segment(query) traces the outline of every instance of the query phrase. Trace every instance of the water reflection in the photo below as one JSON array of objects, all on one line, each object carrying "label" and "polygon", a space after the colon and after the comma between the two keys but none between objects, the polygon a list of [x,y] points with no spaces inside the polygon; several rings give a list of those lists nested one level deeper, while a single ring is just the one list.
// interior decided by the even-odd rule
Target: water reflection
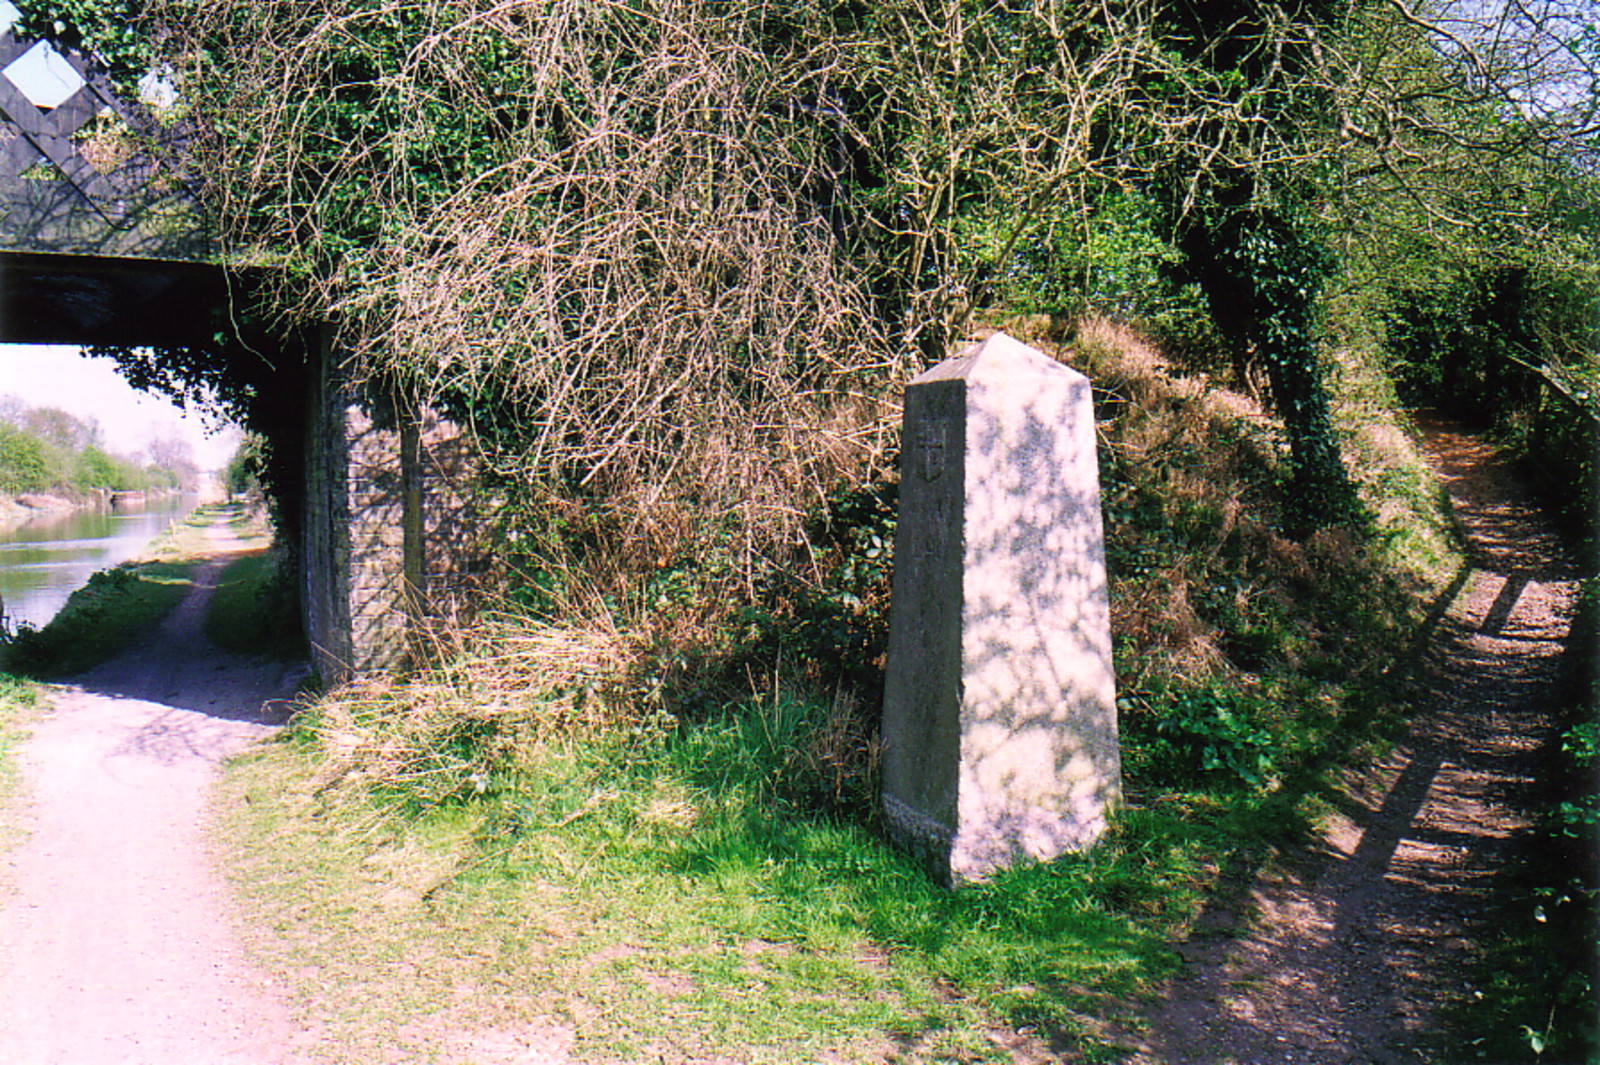
[{"label": "water reflection", "polygon": [[14,628],[19,622],[41,627],[61,608],[73,591],[85,584],[92,573],[132,558],[176,520],[188,514],[197,502],[194,496],[175,496],[152,500],[148,505],[107,510],[88,508],[60,514],[44,514],[21,525],[0,529],[0,595],[8,623]]}]

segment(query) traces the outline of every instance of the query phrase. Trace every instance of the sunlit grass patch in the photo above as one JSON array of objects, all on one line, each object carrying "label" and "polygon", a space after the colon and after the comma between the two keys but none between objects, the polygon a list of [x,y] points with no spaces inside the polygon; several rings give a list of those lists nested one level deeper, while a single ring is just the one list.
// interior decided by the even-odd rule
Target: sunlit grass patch
[{"label": "sunlit grass patch", "polygon": [[141,560],[171,562],[195,560],[215,553],[215,544],[209,531],[221,523],[229,522],[240,508],[226,504],[204,504],[195,508],[181,520],[173,522],[141,552]]},{"label": "sunlit grass patch", "polygon": [[1393,571],[1436,590],[1446,585],[1463,560],[1460,538],[1445,490],[1420,452],[1392,382],[1375,351],[1343,347],[1329,360],[1330,394],[1334,397],[1333,410],[1347,463],[1357,482],[1359,493],[1370,514],[1376,539]]},{"label": "sunlit grass patch", "polygon": [[222,650],[234,653],[257,655],[286,660],[302,656],[304,652],[297,612],[295,589],[284,578],[280,569],[281,559],[263,546],[241,554],[219,574],[204,626],[207,637]]},{"label": "sunlit grass patch", "polygon": [[28,736],[27,727],[30,719],[40,706],[39,690],[34,684],[22,679],[0,674],[0,854],[14,844],[21,832],[16,816],[20,775],[15,756],[17,747]]},{"label": "sunlit grass patch", "polygon": [[[416,1036],[415,1060],[448,1059],[451,1040],[519,1016],[566,1033],[579,1060],[862,1061],[901,1052],[907,1060],[1009,1061],[1001,1035],[1096,1053],[1102,1021],[1172,968],[1166,942],[1193,910],[1209,874],[1196,828],[1158,810],[1131,809],[1095,852],[1005,874],[988,885],[954,893],[941,889],[859,820],[820,812],[795,796],[783,767],[800,733],[819,727],[828,710],[754,704],[641,747],[548,740],[524,750],[517,780],[418,807],[381,788],[354,787],[302,737],[275,745],[232,769],[222,835],[237,842],[233,864],[268,935],[256,947],[301,990],[306,1010],[358,1061],[398,1025]],[[774,712],[794,720],[768,742]],[[482,770],[460,764],[464,782]]]}]

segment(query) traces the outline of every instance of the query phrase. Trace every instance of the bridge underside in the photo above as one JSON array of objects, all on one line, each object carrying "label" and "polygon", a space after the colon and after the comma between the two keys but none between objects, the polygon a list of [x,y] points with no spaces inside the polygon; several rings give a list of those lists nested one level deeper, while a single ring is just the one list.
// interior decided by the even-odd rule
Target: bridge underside
[{"label": "bridge underside", "polygon": [[[297,549],[306,632],[321,671],[329,680],[401,664],[433,619],[455,617],[474,568],[460,562],[477,528],[454,485],[470,474],[464,443],[456,429],[430,414],[347,382],[329,335],[280,334],[250,314],[254,288],[267,274],[218,266],[189,153],[198,122],[170,112],[163,117],[120,95],[90,55],[52,42],[23,39],[0,26],[0,179],[0,342],[118,348],[122,372],[140,387],[223,390],[247,427],[268,439],[267,470],[281,536]],[[8,72],[25,63],[44,64],[62,89],[50,94]]]},{"label": "bridge underside", "polygon": [[209,344],[228,325],[230,297],[245,280],[217,265],[200,262],[0,250],[0,343],[94,345],[109,344],[139,347],[184,347]]}]

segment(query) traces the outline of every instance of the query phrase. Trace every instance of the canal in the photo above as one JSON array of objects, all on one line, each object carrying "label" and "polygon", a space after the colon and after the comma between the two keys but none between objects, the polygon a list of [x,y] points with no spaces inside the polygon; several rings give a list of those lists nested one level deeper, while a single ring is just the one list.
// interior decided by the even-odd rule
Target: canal
[{"label": "canal", "polygon": [[104,510],[89,508],[40,516],[22,524],[0,529],[0,596],[7,625],[14,631],[20,623],[42,628],[92,573],[135,557],[156,537],[195,508],[196,496],[185,495],[161,498],[139,507]]}]

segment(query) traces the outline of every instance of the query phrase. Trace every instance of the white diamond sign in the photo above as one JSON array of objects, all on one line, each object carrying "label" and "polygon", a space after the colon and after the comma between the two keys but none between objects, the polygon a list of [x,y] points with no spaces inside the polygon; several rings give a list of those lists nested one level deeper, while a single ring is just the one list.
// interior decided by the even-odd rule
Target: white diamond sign
[{"label": "white diamond sign", "polygon": [[83,78],[49,42],[42,41],[37,43],[20,57],[4,68],[3,74],[25,96],[34,104],[43,109],[53,109],[71,98],[85,83]]}]

